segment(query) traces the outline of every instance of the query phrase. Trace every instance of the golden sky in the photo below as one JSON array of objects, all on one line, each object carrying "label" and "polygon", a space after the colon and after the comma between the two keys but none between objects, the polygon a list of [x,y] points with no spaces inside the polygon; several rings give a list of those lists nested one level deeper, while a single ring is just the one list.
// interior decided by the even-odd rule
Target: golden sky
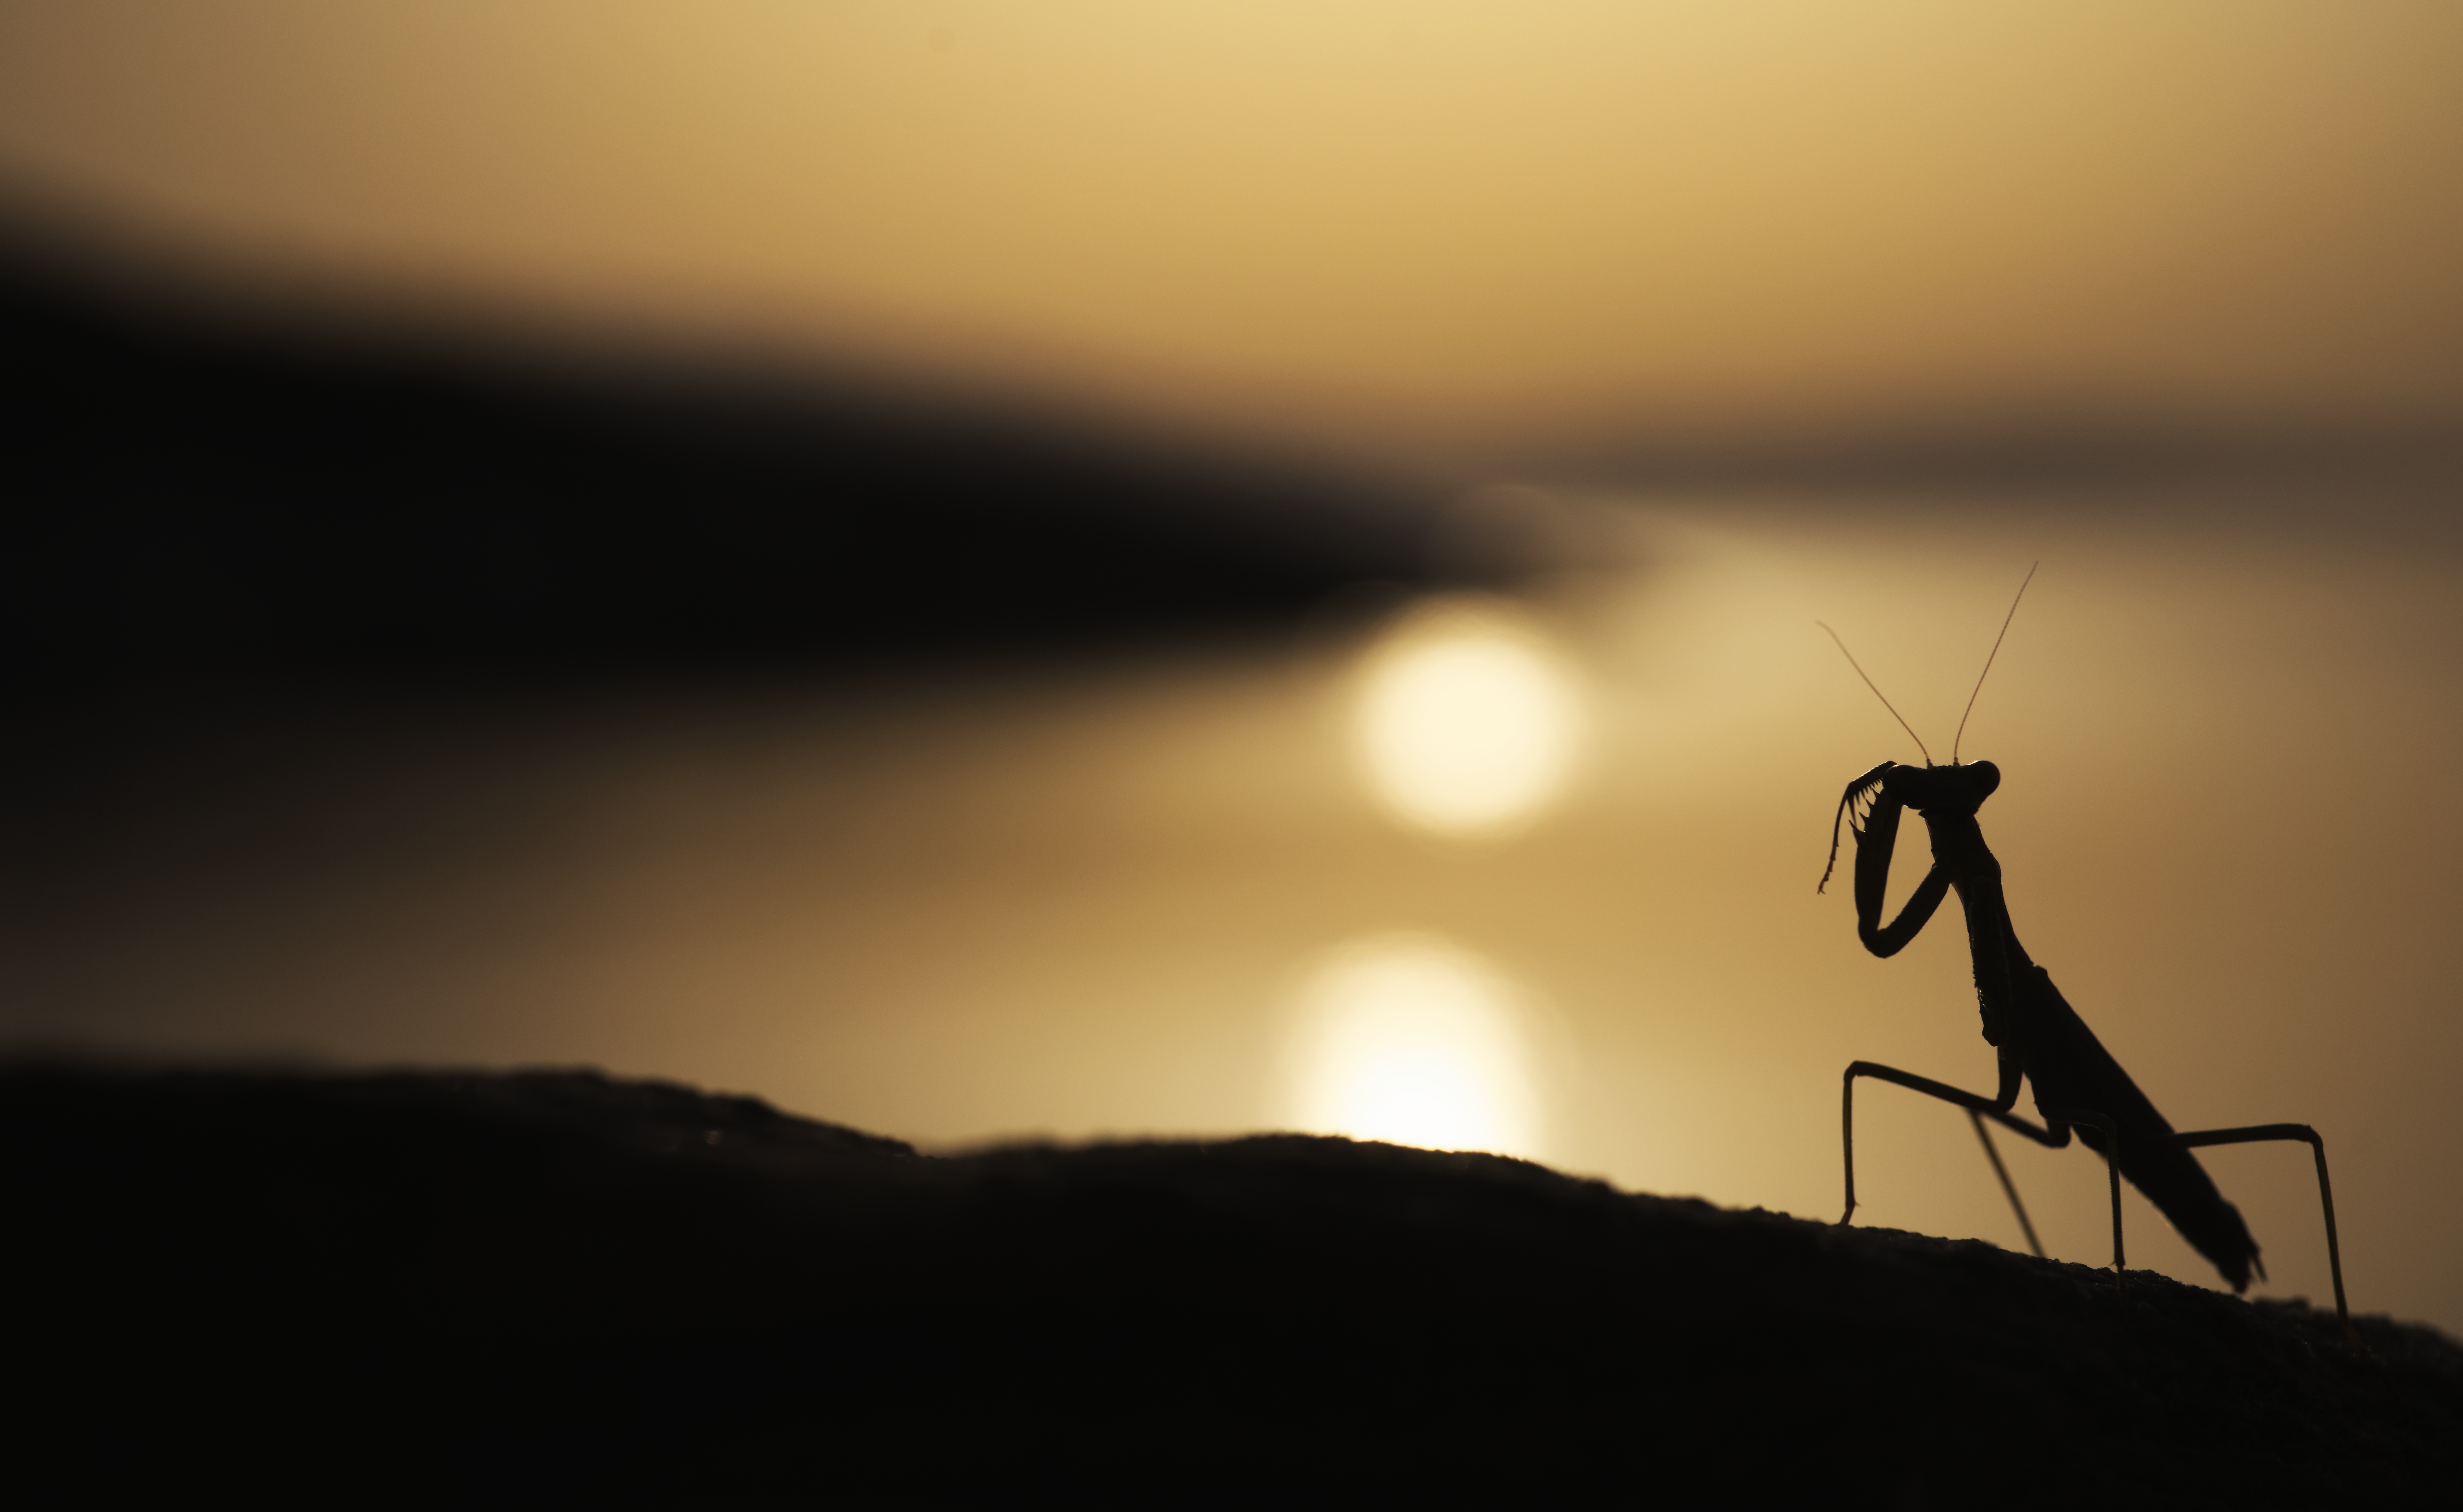
[{"label": "golden sky", "polygon": [[2448,3],[1275,3],[639,0],[11,0],[0,5],[0,176],[30,197],[262,266],[507,310],[693,332],[1203,422],[1404,442],[1931,420],[2082,407],[2203,420],[2452,418],[2463,400],[2463,11]]}]

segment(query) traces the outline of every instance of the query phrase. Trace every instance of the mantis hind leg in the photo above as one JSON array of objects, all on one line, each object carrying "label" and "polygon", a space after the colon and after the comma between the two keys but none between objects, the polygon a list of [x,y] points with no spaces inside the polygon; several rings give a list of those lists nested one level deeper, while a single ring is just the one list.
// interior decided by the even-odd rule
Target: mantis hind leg
[{"label": "mantis hind leg", "polygon": [[[2086,1111],[2063,1111],[2041,1129],[2010,1112],[2022,1069],[2006,1057],[2002,1063],[2002,1093],[1996,1100],[1875,1063],[1852,1062],[1842,1077],[1842,1137],[1846,1203],[1840,1223],[1849,1223],[1856,1208],[1853,1152],[1853,1086],[1857,1076],[1871,1076],[1953,1104],[1967,1111],[2030,1242],[2039,1258],[2043,1252],[1983,1122],[1987,1117],[2048,1148],[2063,1148],[2070,1142],[2073,1124],[2097,1130],[2103,1137],[2112,1205],[2116,1282],[2125,1275],[2118,1132],[2111,1120]],[[2308,1143],[2313,1152],[2339,1320],[2348,1337],[2359,1343],[2350,1322],[2340,1259],[2340,1241],[2322,1136],[2312,1126],[2289,1123],[2172,1134],[2169,1141],[2182,1148],[2283,1140]]]},{"label": "mantis hind leg", "polygon": [[2017,1061],[2005,1057],[2001,1063],[2000,1090],[1995,1097],[1988,1097],[1879,1064],[1859,1061],[1850,1064],[1842,1079],[1842,1150],[1844,1158],[1846,1205],[1840,1223],[1850,1221],[1857,1205],[1854,1178],[1853,1141],[1853,1083],[1861,1075],[1885,1081],[1956,1105],[1967,1111],[2031,1246],[2039,1258],[2044,1255],[2019,1197],[1983,1125],[1987,1117],[2048,1148],[2064,1148],[2071,1140],[2067,1125],[2040,1128],[2012,1113],[2023,1069]]},{"label": "mantis hind leg", "polygon": [[2216,1145],[2293,1139],[2310,1144],[2313,1151],[2326,1234],[2331,1273],[2339,1317],[2347,1335],[2352,1335],[2340,1263],[2340,1247],[2322,1136],[2313,1127],[2300,1124],[2278,1124],[2175,1134],[2172,1142],[2184,1148]]}]

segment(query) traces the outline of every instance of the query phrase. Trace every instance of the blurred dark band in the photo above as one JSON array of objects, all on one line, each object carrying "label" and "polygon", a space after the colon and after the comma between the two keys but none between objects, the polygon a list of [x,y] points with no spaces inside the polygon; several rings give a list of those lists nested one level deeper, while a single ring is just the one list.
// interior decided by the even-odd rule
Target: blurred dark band
[{"label": "blurred dark band", "polygon": [[0,615],[21,691],[239,676],[548,675],[792,668],[931,656],[1060,650],[1222,632],[1286,618],[1353,583],[1420,579],[1441,489],[1223,447],[1207,450],[838,383],[772,381],[698,367],[523,360],[472,344],[396,339],[331,325],[245,319],[115,279],[84,278],[22,249],[0,260],[0,396],[13,495]]}]

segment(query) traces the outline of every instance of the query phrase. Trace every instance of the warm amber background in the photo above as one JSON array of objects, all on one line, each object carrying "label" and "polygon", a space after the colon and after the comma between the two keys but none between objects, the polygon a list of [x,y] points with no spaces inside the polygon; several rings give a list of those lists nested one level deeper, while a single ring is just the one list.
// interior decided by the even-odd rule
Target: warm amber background
[{"label": "warm amber background", "polygon": [[[1527,835],[1454,848],[1399,832],[1357,787],[1340,730],[1352,632],[1007,671],[517,708],[467,702],[267,712],[246,739],[139,795],[84,876],[10,925],[11,1037],[361,1061],[585,1062],[762,1093],[796,1110],[943,1145],[1009,1134],[1241,1131],[1265,1119],[1275,1016],[1302,961],[1371,930],[1438,930],[1547,998],[1563,1021],[1558,1163],[1638,1187],[1833,1215],[1838,1069],[1861,1055],[1982,1086],[1988,1075],[1954,926],[1885,963],[1856,949],[1846,899],[1811,894],[1840,785],[1907,745],[1811,623],[1836,624],[1929,740],[1947,733],[2019,573],[2045,563],[1968,740],[2008,773],[1986,816],[2028,945],[2176,1123],[2314,1120],[2334,1142],[2355,1302],[2463,1329],[2463,1135],[2446,1113],[2459,1044],[2451,957],[2463,818],[2453,778],[2463,646],[2451,483],[2238,480],[2011,491],[1547,487],[1583,571],[1534,583],[1531,600],[1587,680],[1596,735],[1571,797]],[[240,273],[546,327],[683,333],[1184,426],[1471,465],[1709,435],[1732,443],[2096,416],[2261,434],[2452,424],[2463,397],[2463,12],[2445,5],[1681,6],[487,4],[0,5],[0,165],[22,203]],[[1881,1092],[1864,1115],[1871,1221],[2016,1241],[1963,1119]],[[2303,1153],[2253,1147],[2209,1157],[2264,1244],[2279,1292],[2326,1293]],[[2082,1155],[2012,1155],[2055,1252],[2102,1259],[2101,1174]],[[2211,1274],[2140,1211],[2134,1257],[2196,1280]]]},{"label": "warm amber background", "polygon": [[571,0],[13,0],[0,7],[0,164],[17,183],[252,255],[579,315],[689,324],[1191,416],[1411,440],[1889,418],[2086,405],[2221,418],[2452,413],[2463,389],[2463,13],[2436,1],[2351,3],[1751,4],[1009,3]]},{"label": "warm amber background", "polygon": [[[609,702],[211,711],[223,735],[188,747],[163,715],[179,765],[133,785],[121,821],[11,930],[12,1033],[157,1050],[290,1053],[352,1062],[587,1063],[758,1092],[792,1108],[942,1145],[1025,1134],[1232,1133],[1269,1122],[1279,1015],[1306,961],[1350,939],[1391,929],[1437,930],[1555,1004],[1564,1034],[1551,1158],[1633,1187],[1835,1216],[1838,1070],[1860,1055],[1987,1087],[1961,934],[1950,917],[1891,962],[1860,952],[1845,896],[1813,895],[1839,787],[1876,760],[1914,754],[1810,621],[1838,623],[1929,740],[1945,740],[2017,572],[2045,560],[1967,739],[2008,774],[1985,814],[2024,939],[2118,1055],[2181,1127],[2305,1118],[2330,1134],[2359,1305],[2462,1325],[2452,1075],[2462,1043],[2450,964],[2463,821],[2451,755],[2463,729],[2456,540],[2416,525],[2350,539],[2309,511],[2254,526],[2245,500],[2172,515],[2114,508],[1926,509],[1876,500],[1636,514],[1658,566],[1543,601],[1592,689],[1596,737],[1568,801],[1528,834],[1489,846],[1441,845],[1396,830],[1358,784],[1344,745],[1348,647],[1340,637],[1002,673]],[[1869,1220],[2018,1242],[1962,1119],[1886,1091],[1863,1100]],[[2254,1146],[2210,1156],[2265,1246],[2278,1291],[2326,1294],[2305,1153]],[[2010,1153],[2054,1252],[2093,1262],[2105,1255],[2100,1170],[2086,1156]],[[2139,1205],[2133,1257],[2193,1280],[2212,1276]]]}]

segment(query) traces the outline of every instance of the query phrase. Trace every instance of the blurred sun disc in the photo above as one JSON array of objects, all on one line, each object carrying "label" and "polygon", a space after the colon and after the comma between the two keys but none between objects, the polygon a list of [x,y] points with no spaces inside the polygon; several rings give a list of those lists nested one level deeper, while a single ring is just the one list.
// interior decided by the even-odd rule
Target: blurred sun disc
[{"label": "blurred sun disc", "polygon": [[1439,600],[1404,616],[1370,652],[1362,676],[1354,724],[1354,752],[1370,792],[1395,818],[1428,832],[1466,838],[1508,834],[1535,817],[1559,793],[1581,736],[1580,704],[1561,659],[1526,618],[1496,600],[1466,597]]},{"label": "blurred sun disc", "polygon": [[1487,962],[1434,934],[1395,933],[1356,940],[1320,958],[1298,989],[1297,1009],[1284,1046],[1281,1122],[1303,1130],[1434,1149],[1484,1151],[1539,1158],[1544,1153],[1542,1110],[1527,1026],[1526,993]]}]

